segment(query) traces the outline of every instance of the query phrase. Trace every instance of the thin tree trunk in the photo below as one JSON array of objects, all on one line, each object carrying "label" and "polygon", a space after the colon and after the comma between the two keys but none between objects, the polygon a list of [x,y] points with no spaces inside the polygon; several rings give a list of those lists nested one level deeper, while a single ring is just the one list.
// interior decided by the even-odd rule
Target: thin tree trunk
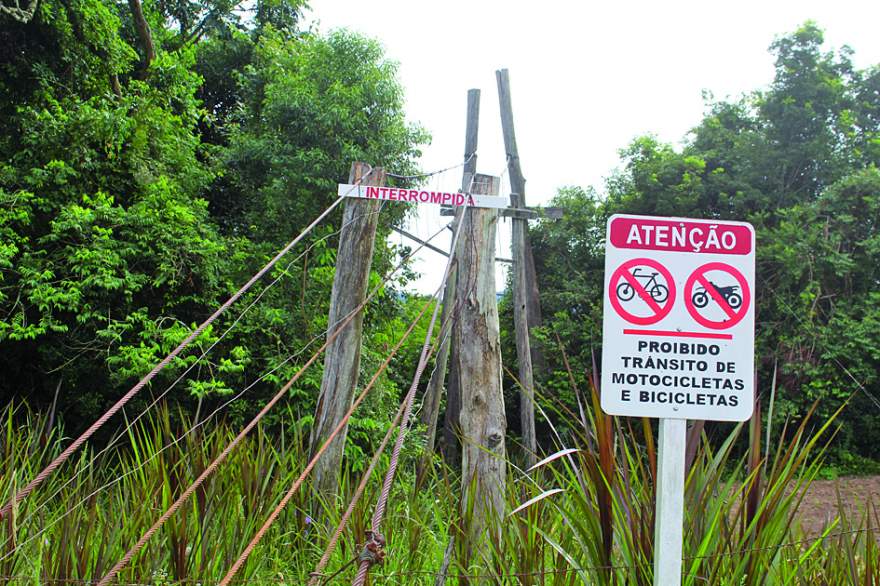
[{"label": "thin tree trunk", "polygon": [[144,15],[142,6],[140,0],[127,0],[134,19],[135,28],[137,32],[143,52],[142,71],[146,71],[156,56],[156,53],[149,25]]}]

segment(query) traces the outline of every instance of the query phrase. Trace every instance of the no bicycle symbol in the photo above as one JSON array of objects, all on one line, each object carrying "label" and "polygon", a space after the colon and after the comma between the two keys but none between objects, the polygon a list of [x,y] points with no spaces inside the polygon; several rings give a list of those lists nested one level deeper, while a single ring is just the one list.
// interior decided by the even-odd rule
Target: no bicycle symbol
[{"label": "no bicycle symbol", "polygon": [[751,299],[749,286],[746,279],[739,270],[728,264],[720,262],[713,262],[701,266],[691,274],[684,287],[684,300],[688,312],[695,321],[705,327],[718,330],[730,328],[740,322],[747,314]]},{"label": "no bicycle symbol", "polygon": [[658,322],[668,315],[672,308],[676,294],[674,280],[668,269],[655,260],[647,258],[636,258],[623,263],[611,276],[608,294],[611,304],[619,315],[628,322],[639,325],[650,325]]}]

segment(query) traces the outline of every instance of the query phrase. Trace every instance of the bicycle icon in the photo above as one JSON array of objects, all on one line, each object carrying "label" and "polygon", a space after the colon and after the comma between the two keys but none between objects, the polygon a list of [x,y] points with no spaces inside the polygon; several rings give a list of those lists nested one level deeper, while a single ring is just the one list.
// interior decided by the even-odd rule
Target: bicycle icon
[{"label": "bicycle icon", "polygon": [[[640,282],[647,293],[656,303],[663,303],[668,298],[669,292],[668,287],[657,280],[659,272],[645,273],[640,273],[638,268],[631,272],[633,278]],[[617,286],[616,291],[617,298],[623,301],[628,301],[634,298],[637,290],[628,281],[624,281]]]},{"label": "bicycle icon", "polygon": [[[740,286],[736,285],[721,287],[717,285],[713,282],[709,281],[710,286],[721,296],[731,309],[736,309],[740,307],[742,303],[742,296],[736,291],[740,290]],[[705,287],[696,287],[691,298],[693,305],[698,308],[704,308],[709,303],[710,293]]]}]

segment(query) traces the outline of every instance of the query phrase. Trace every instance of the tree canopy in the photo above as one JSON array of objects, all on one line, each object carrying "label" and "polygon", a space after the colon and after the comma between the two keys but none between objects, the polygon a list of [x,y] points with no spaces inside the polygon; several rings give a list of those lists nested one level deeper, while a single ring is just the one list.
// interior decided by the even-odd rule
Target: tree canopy
[{"label": "tree canopy", "polygon": [[[72,433],[92,420],[163,357],[277,251],[335,199],[335,183],[346,181],[350,162],[362,159],[401,173],[410,173],[427,134],[404,118],[402,88],[377,42],[343,30],[326,34],[300,28],[302,1],[266,0],[243,4],[222,0],[174,1],[42,0],[30,17],[0,17],[0,348],[0,396],[25,398],[34,408],[48,408],[54,401]],[[260,382],[233,406],[233,418],[253,409],[306,359],[299,351],[324,330],[335,263],[335,238],[341,217],[338,213],[300,249],[309,252],[273,271],[278,281],[237,323],[233,320],[261,294],[258,286],[170,366],[133,405],[137,410],[165,390],[213,344],[213,351],[171,391],[170,398],[193,411],[202,412],[254,381]],[[410,310],[391,285],[368,314],[369,349],[388,342]],[[297,416],[311,416],[321,373],[304,377],[292,394]],[[373,271],[386,271],[396,251],[380,238]],[[377,402],[395,395],[398,383],[392,367]],[[370,406],[355,426],[387,414]],[[383,214],[383,231],[401,215]],[[367,349],[364,370],[379,360]]]},{"label": "tree canopy", "polygon": [[[577,187],[561,189],[555,201],[567,209],[562,221],[543,223],[533,235],[542,302],[550,319],[546,331],[558,333],[583,370],[591,369],[593,354],[600,346],[604,229],[608,215],[622,213],[747,220],[757,229],[757,358],[760,375],[757,389],[766,402],[777,365],[777,403],[774,417],[802,417],[818,398],[820,414],[828,416],[850,398],[839,447],[876,458],[880,455],[869,433],[880,421],[877,338],[875,326],[880,316],[878,300],[878,198],[880,194],[880,120],[877,115],[880,104],[880,66],[858,71],[851,63],[851,50],[825,51],[822,31],[813,23],[807,23],[793,33],[779,38],[769,47],[777,59],[775,78],[768,88],[734,100],[708,101],[705,116],[679,150],[650,136],[639,137],[621,151],[622,168],[608,180],[606,197]],[[563,376],[550,374],[547,384],[563,393],[567,383]]]}]

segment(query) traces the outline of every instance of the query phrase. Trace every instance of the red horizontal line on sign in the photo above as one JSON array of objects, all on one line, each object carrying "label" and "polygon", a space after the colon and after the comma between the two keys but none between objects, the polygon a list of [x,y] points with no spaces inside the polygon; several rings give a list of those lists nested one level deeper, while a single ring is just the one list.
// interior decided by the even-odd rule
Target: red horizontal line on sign
[{"label": "red horizontal line on sign", "polygon": [[730,334],[707,332],[693,332],[677,331],[657,330],[635,329],[624,329],[622,333],[633,335],[643,335],[667,337],[689,337],[696,338],[719,339],[732,340],[733,336]]}]

